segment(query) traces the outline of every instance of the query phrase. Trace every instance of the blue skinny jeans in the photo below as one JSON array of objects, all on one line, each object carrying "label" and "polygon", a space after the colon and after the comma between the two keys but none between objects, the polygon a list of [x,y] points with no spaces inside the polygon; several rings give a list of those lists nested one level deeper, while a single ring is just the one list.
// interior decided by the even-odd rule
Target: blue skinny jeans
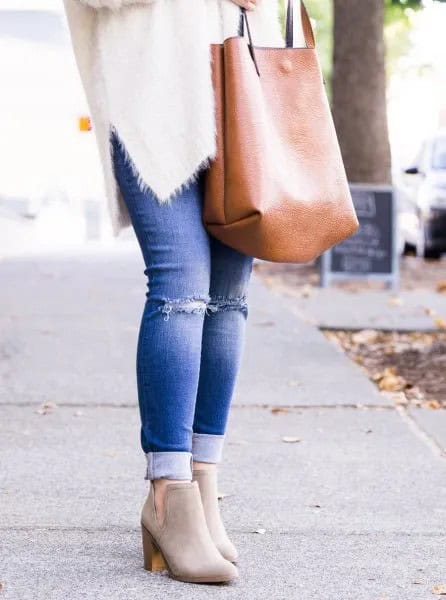
[{"label": "blue skinny jeans", "polygon": [[192,479],[192,460],[213,463],[220,463],[231,400],[241,360],[247,314],[247,288],[252,269],[252,258],[235,251],[207,234],[202,224],[203,170],[197,179],[168,204],[161,204],[151,191],[140,191],[134,169],[120,140],[112,133],[112,151],[114,171],[143,255],[148,289],[139,331],[136,363],[138,396],[141,422],[141,445],[147,459],[146,479],[168,478],[173,479]]}]

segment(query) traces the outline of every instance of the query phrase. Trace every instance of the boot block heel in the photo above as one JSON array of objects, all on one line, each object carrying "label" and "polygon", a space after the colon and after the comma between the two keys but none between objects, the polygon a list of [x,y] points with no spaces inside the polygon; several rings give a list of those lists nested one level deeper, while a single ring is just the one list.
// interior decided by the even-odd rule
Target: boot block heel
[{"label": "boot block heel", "polygon": [[161,571],[167,569],[167,565],[161,552],[148,530],[141,524],[144,564],[144,568],[149,571]]}]

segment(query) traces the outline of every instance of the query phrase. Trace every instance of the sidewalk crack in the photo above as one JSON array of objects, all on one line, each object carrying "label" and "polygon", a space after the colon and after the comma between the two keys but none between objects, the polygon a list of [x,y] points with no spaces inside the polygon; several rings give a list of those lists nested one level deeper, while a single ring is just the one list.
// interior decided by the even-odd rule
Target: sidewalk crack
[{"label": "sidewalk crack", "polygon": [[443,459],[446,459],[446,451],[440,444],[435,437],[429,434],[406,409],[404,406],[397,406],[396,409],[402,420],[417,438],[425,444],[433,453],[435,455]]}]

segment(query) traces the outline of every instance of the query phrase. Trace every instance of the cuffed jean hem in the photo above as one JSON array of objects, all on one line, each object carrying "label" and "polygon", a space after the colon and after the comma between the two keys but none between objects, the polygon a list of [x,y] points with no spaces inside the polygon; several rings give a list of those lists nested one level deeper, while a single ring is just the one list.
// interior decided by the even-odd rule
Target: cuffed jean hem
[{"label": "cuffed jean hem", "polygon": [[193,433],[192,442],[192,450],[193,460],[198,462],[217,463],[221,461],[223,448],[225,437],[224,435],[197,433]]},{"label": "cuffed jean hem", "polygon": [[155,452],[146,452],[147,467],[145,479],[150,480],[162,478],[185,480],[192,480],[192,454],[189,452],[169,451],[165,452]]}]

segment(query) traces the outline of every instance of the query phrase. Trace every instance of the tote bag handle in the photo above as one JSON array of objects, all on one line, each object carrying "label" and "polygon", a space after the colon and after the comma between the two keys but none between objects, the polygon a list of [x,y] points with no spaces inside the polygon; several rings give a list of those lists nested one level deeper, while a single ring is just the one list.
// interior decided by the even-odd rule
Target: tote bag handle
[{"label": "tote bag handle", "polygon": [[[315,39],[313,30],[309,16],[303,1],[300,0],[301,10],[301,17],[305,42],[307,48],[315,48]],[[293,14],[294,4],[294,0],[288,0],[287,9],[285,35],[286,47],[294,47],[294,18]],[[246,9],[241,7],[240,10],[239,35],[243,37],[244,35],[244,22],[246,22],[247,31],[250,45],[253,46],[250,32]]]}]

